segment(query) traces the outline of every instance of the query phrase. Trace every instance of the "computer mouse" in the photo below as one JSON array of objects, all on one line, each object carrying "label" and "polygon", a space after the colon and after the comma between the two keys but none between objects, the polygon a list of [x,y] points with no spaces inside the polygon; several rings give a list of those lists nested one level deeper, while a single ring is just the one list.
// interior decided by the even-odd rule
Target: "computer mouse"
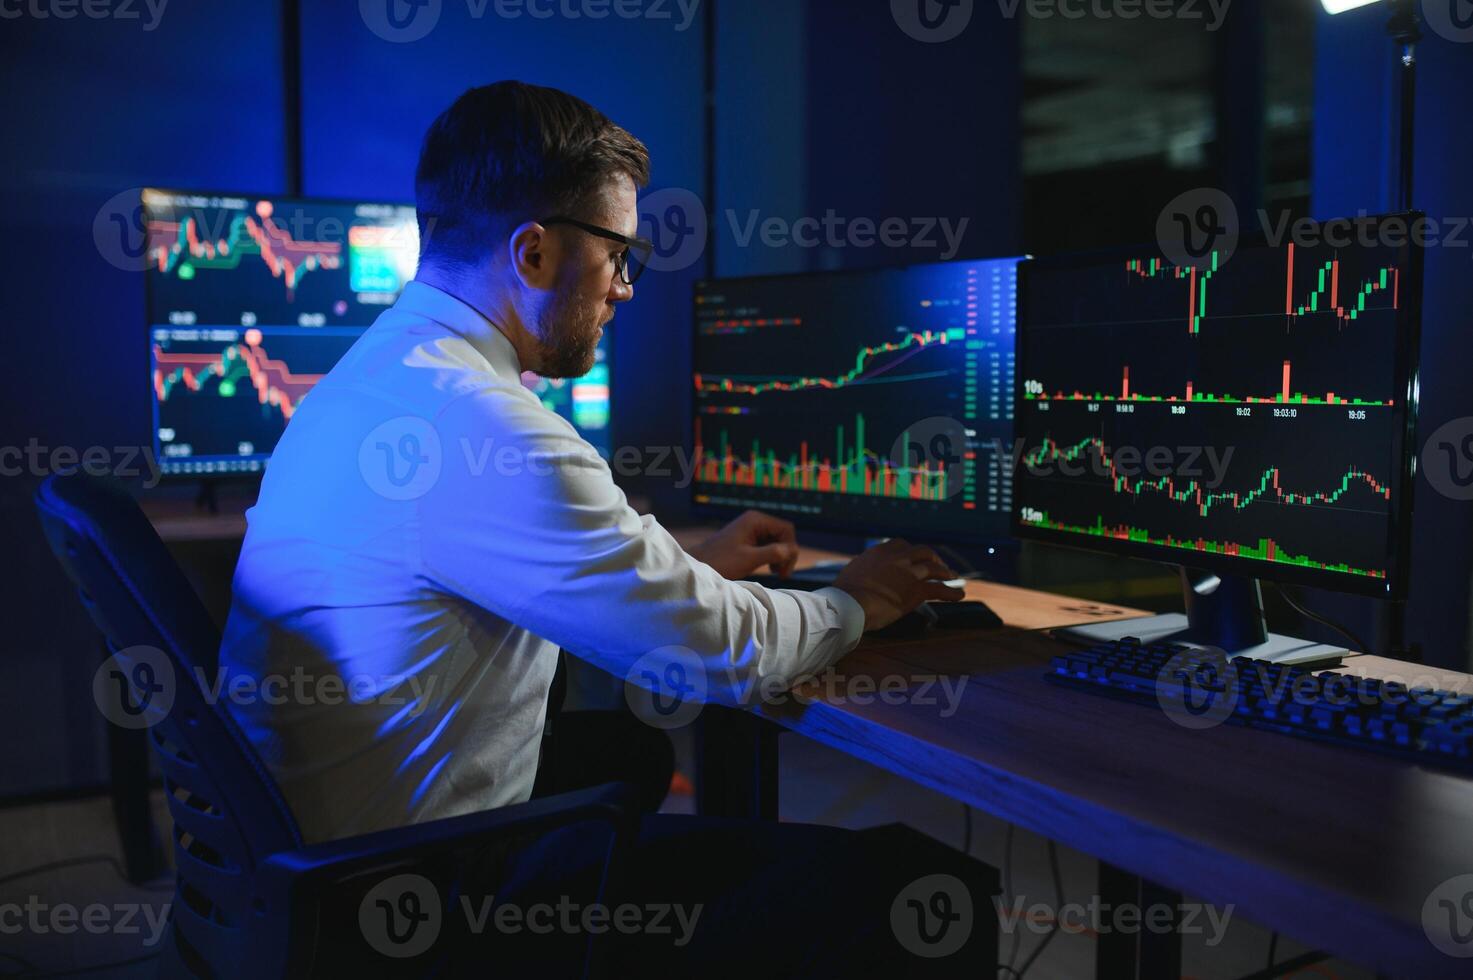
[{"label": "computer mouse", "polygon": [[912,638],[925,635],[937,622],[937,615],[933,608],[934,604],[924,603],[889,626],[877,631],[872,635],[888,638]]},{"label": "computer mouse", "polygon": [[927,604],[936,616],[935,627],[943,629],[988,629],[999,628],[1004,625],[1002,619],[984,603],[979,601],[965,601],[956,603],[936,602]]}]

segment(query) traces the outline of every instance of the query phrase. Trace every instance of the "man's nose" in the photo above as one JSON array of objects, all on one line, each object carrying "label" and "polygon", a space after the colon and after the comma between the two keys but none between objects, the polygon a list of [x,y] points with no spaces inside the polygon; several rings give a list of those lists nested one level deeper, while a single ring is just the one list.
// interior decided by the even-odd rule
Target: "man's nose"
[{"label": "man's nose", "polygon": [[612,303],[618,303],[630,301],[634,294],[634,287],[624,282],[617,273],[613,278],[607,300]]}]

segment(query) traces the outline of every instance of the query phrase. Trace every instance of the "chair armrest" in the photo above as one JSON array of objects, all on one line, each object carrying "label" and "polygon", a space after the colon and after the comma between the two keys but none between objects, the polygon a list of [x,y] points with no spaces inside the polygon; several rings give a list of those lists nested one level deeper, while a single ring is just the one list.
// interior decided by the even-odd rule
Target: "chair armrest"
[{"label": "chair armrest", "polygon": [[490,840],[507,833],[531,833],[556,829],[581,820],[601,817],[615,825],[634,820],[631,788],[625,783],[608,784],[459,816],[310,845],[270,856],[262,865],[257,874],[284,881],[324,872],[339,874],[464,846],[478,840]]},{"label": "chair armrest", "polygon": [[291,923],[283,961],[289,964],[293,975],[311,975],[325,919],[317,905],[334,886],[360,876],[376,879],[420,871],[429,879],[443,877],[446,859],[507,835],[536,835],[590,819],[609,824],[612,840],[601,895],[605,894],[639,825],[632,788],[625,783],[608,784],[484,811],[307,846],[273,855],[257,866],[254,891],[266,908]]}]

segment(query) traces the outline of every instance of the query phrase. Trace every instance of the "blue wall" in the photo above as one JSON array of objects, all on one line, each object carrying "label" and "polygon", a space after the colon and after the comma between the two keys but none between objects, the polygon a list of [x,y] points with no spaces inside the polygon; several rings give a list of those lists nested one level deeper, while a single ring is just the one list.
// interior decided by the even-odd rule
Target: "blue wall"
[{"label": "blue wall", "polygon": [[[213,0],[209,3],[170,4],[152,31],[140,21],[26,18],[0,21],[0,127],[5,145],[0,193],[0,237],[7,243],[1,304],[6,351],[0,446],[109,446],[148,445],[150,422],[142,276],[110,265],[93,237],[94,219],[116,193],[148,184],[203,185],[280,191],[285,180],[279,18],[276,4],[259,0]],[[99,641],[44,545],[29,498],[38,481],[28,475],[0,477],[4,685],[0,685],[0,744],[6,745],[0,795],[99,779],[102,723],[89,695]],[[124,244],[104,213],[105,247],[118,259]],[[116,212],[131,224],[134,215],[127,207]]]},{"label": "blue wall", "polygon": [[807,0],[784,5],[723,2],[719,8],[717,56],[717,211],[713,233],[719,275],[740,275],[917,263],[952,257],[939,230],[929,236],[936,244],[818,246],[771,246],[745,233],[754,216],[792,221],[800,217],[883,220],[948,219],[954,228],[966,223],[955,257],[1009,256],[1019,250],[1020,20],[1004,18],[996,5],[978,3],[963,34],[940,44],[912,39],[897,28],[888,3],[855,3],[850,0]]},{"label": "blue wall", "polygon": [[[1394,63],[1392,43],[1385,33],[1385,6],[1375,6],[1336,16],[1321,15],[1317,38],[1313,202],[1315,217],[1327,218],[1393,209],[1396,160]],[[1414,206],[1443,225],[1449,219],[1473,217],[1473,129],[1473,43],[1456,43],[1429,30],[1419,50]],[[1422,656],[1428,663],[1464,668],[1470,664],[1469,591],[1473,537],[1473,504],[1452,500],[1438,493],[1423,472],[1416,485],[1413,539],[1412,597],[1407,609],[1409,639],[1422,645]],[[1421,441],[1449,420],[1473,416],[1473,387],[1467,379],[1473,348],[1473,230],[1464,229],[1460,244],[1429,247],[1426,253],[1421,370]],[[1369,632],[1370,606],[1341,600],[1335,608]]]}]

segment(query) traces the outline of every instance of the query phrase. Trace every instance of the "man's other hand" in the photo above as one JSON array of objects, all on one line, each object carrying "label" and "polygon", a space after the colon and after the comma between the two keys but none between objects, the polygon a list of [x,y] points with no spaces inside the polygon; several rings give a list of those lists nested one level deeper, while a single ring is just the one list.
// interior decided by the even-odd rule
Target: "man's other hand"
[{"label": "man's other hand", "polygon": [[949,580],[957,577],[930,547],[912,545],[900,539],[891,539],[864,552],[848,564],[836,578],[835,587],[850,594],[864,610],[866,631],[881,629],[891,624],[923,603],[930,600],[957,601],[965,596],[964,590],[948,586],[937,580]]},{"label": "man's other hand", "polygon": [[725,526],[722,530],[689,551],[692,556],[716,569],[723,577],[734,580],[744,578],[769,565],[777,576],[790,576],[796,565],[799,554],[794,525],[787,521],[750,509]]}]

